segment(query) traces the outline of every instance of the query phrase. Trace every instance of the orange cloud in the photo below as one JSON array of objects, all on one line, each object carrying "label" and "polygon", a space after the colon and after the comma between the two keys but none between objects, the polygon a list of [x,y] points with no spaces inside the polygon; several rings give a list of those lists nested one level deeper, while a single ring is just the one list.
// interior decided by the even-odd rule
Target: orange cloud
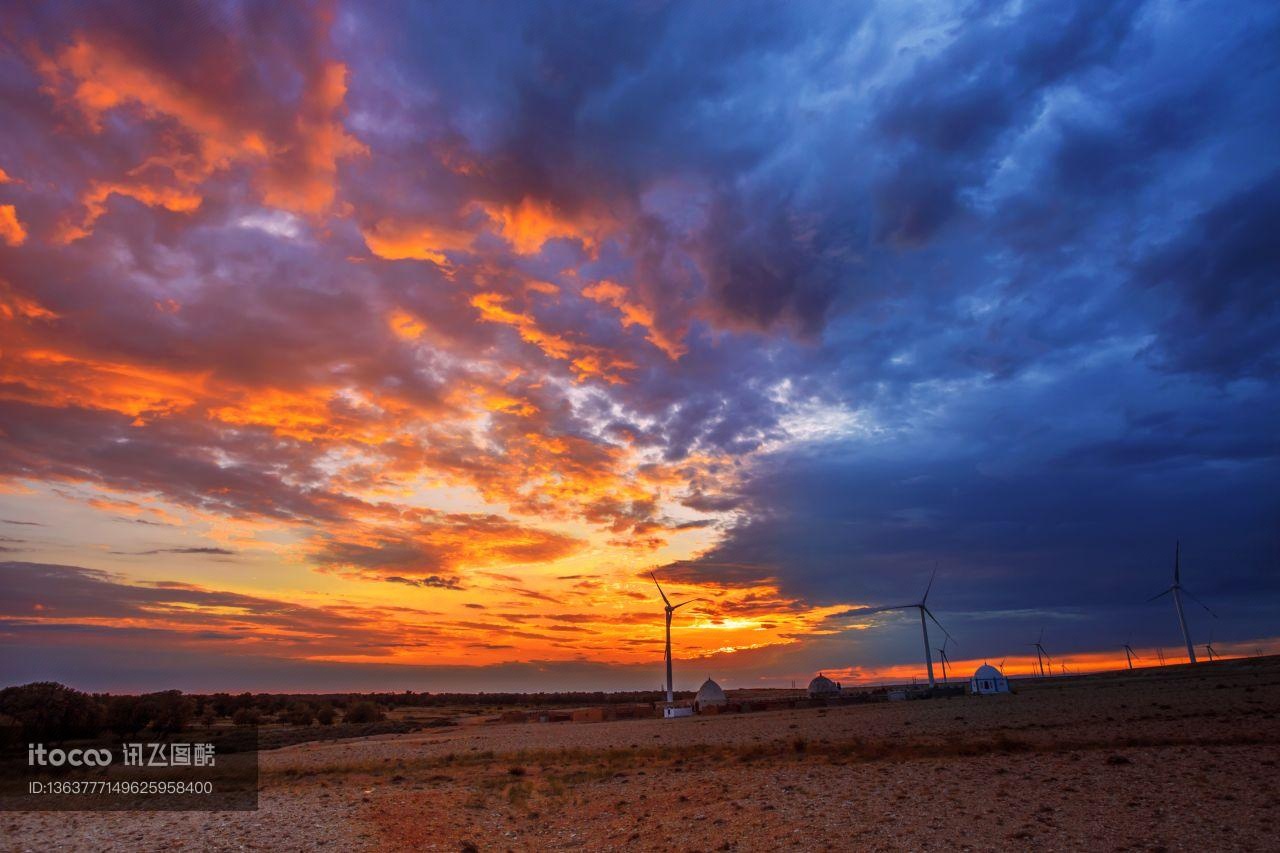
[{"label": "orange cloud", "polygon": [[0,279],[0,319],[7,321],[12,321],[17,319],[46,321],[58,319],[58,315],[34,300],[17,293],[8,282]]},{"label": "orange cloud", "polygon": [[304,440],[349,435],[343,424],[333,417],[329,405],[330,394],[322,390],[318,393],[296,392],[270,388],[249,390],[233,405],[215,407],[208,410],[209,417],[230,425],[267,427],[277,435]]},{"label": "orange cloud", "polygon": [[483,321],[514,326],[522,339],[536,346],[549,356],[561,360],[568,359],[573,349],[573,345],[562,337],[545,332],[538,328],[536,320],[531,315],[514,312],[505,307],[508,297],[497,293],[480,293],[470,299],[470,304],[480,312],[480,316]]},{"label": "orange cloud", "polygon": [[[386,395],[373,400],[334,386],[294,390],[240,387],[211,380],[211,371],[178,371],[120,361],[87,357],[50,347],[18,345],[6,350],[0,366],[0,398],[54,407],[80,407],[118,412],[135,418],[135,425],[193,410],[228,426],[265,428],[278,436],[305,441],[342,442],[374,446],[402,439],[414,422],[440,414]],[[0,319],[55,319],[56,315],[33,302],[0,289]]]},{"label": "orange cloud", "polygon": [[103,182],[94,180],[90,182],[89,188],[80,198],[85,210],[85,216],[80,224],[64,223],[56,235],[57,242],[69,243],[92,234],[92,226],[106,211],[108,200],[114,195],[131,198],[151,207],[159,207],[177,213],[189,213],[198,209],[203,201],[202,196],[188,189],[160,184],[137,182]]},{"label": "orange cloud", "polygon": [[368,229],[361,232],[366,245],[373,254],[386,260],[425,260],[445,267],[448,263],[445,251],[470,251],[474,237],[470,232],[424,224],[415,224],[383,219]]},{"label": "orange cloud", "polygon": [[11,205],[0,205],[0,239],[10,246],[15,247],[22,245],[26,240],[28,235],[23,223],[19,220],[15,206]]},{"label": "orange cloud", "polygon": [[390,393],[376,393],[372,390],[333,386],[296,389],[232,387],[215,387],[204,402],[209,417],[227,425],[266,428],[275,435],[309,442],[342,443],[375,447],[390,443],[412,443],[415,425],[439,418],[445,412],[401,399]]},{"label": "orange cloud", "polygon": [[427,330],[427,326],[419,318],[404,310],[396,308],[388,316],[388,326],[396,336],[402,340],[416,340]]},{"label": "orange cloud", "polygon": [[[480,210],[486,215],[497,232],[520,254],[535,254],[549,240],[559,238],[577,239],[592,253],[607,222],[588,215],[568,217],[561,214],[549,203],[526,198],[518,204],[501,206],[477,202],[466,205],[461,212],[465,215]],[[479,229],[463,229],[420,221],[401,221],[385,218],[362,230],[362,236],[369,250],[378,257],[393,260],[412,259],[429,261],[443,266],[448,264],[447,252],[473,252]],[[548,282],[534,281],[527,285],[527,290],[545,293],[557,293],[559,287]]]},{"label": "orange cloud", "polygon": [[[484,444],[462,433],[433,435],[422,450],[421,463],[449,481],[473,486],[488,503],[508,505],[515,513],[550,518],[582,518],[590,522],[619,528],[646,520],[654,510],[658,493],[631,477],[631,451],[585,436],[555,433],[538,411],[508,410],[494,414]],[[502,447],[503,452],[495,455],[487,444],[491,441]]]},{"label": "orange cloud", "polygon": [[556,209],[550,202],[536,200],[526,196],[516,205],[494,205],[482,203],[478,205],[496,225],[499,234],[510,243],[518,254],[535,254],[548,240],[560,238],[574,239],[582,242],[589,252],[594,252],[602,233],[608,225],[608,220],[585,214],[569,216]]},{"label": "orange cloud", "polygon": [[8,350],[0,365],[0,399],[10,399],[56,407],[79,406],[113,411],[132,416],[140,423],[153,416],[172,414],[195,405],[208,374],[187,374],[120,362],[78,357],[51,349],[32,349]]},{"label": "orange cloud", "polygon": [[570,369],[577,375],[578,381],[597,378],[611,384],[624,384],[625,380],[619,371],[634,369],[636,365],[599,347],[573,342],[564,337],[541,329],[531,314],[515,312],[506,307],[509,297],[496,293],[479,293],[470,300],[472,306],[477,308],[483,321],[513,326],[518,332],[521,339],[536,346],[551,358],[569,362]]},{"label": "orange cloud", "polygon": [[[321,215],[333,205],[338,160],[368,150],[346,132],[338,116],[346,93],[344,65],[328,62],[309,81],[289,134],[275,134],[265,126],[255,126],[237,115],[232,104],[221,104],[112,46],[81,37],[51,57],[39,57],[37,66],[45,81],[44,91],[78,110],[93,132],[101,132],[107,111],[132,108],[135,118],[158,125],[153,142],[157,150],[122,178],[92,181],[82,200],[86,212],[80,223],[65,226],[59,238],[66,243],[88,235],[113,195],[128,196],[144,204],[182,213],[198,209],[203,200],[199,187],[214,174],[241,163],[258,169],[261,198],[266,204],[298,213]],[[178,134],[163,126],[165,122],[177,126]]]},{"label": "orange cloud", "polygon": [[[148,505],[133,500],[102,497],[93,497],[84,499],[84,503],[96,509],[108,512],[117,513],[133,517],[147,516],[158,519],[166,524],[177,525],[183,522],[181,518],[159,507]],[[76,499],[73,495],[64,494],[65,497]]]},{"label": "orange cloud", "polygon": [[636,367],[635,363],[615,357],[598,348],[592,348],[571,360],[571,367],[578,375],[578,380],[583,381],[588,378],[598,378],[610,384],[625,384],[626,380],[622,378],[619,371],[632,369]]},{"label": "orange cloud", "polygon": [[347,133],[337,116],[343,105],[347,90],[345,64],[330,62],[324,65],[312,81],[304,97],[301,110],[295,121],[296,135],[294,139],[274,147],[269,166],[262,179],[262,197],[267,205],[310,215],[318,215],[328,210],[334,202],[337,168],[339,159],[369,153],[365,145]]},{"label": "orange cloud", "polygon": [[406,512],[399,523],[368,525],[348,525],[339,530],[324,534],[317,539],[309,558],[321,565],[359,575],[415,577],[448,575],[465,568],[499,567],[555,560],[573,553],[583,545],[580,540],[562,533],[523,526],[497,515],[468,513],[444,513],[426,510]]},{"label": "orange cloud", "polygon": [[601,280],[584,288],[581,293],[589,299],[617,308],[622,314],[621,322],[624,329],[636,325],[646,329],[646,340],[661,350],[672,360],[678,360],[688,349],[680,342],[672,338],[657,328],[653,312],[646,306],[628,299],[628,291],[625,286],[606,280]]},{"label": "orange cloud", "polygon": [[481,392],[482,403],[485,409],[492,412],[502,412],[517,415],[521,417],[529,417],[538,413],[538,408],[528,401],[506,394],[495,392]]}]

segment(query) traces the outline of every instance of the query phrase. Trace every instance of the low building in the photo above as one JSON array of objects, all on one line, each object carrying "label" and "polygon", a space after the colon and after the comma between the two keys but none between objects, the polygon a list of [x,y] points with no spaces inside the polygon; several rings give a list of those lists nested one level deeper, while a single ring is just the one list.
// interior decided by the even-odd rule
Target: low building
[{"label": "low building", "polygon": [[694,712],[693,708],[688,706],[672,705],[667,705],[663,707],[663,717],[667,719],[692,716]]},{"label": "low building", "polygon": [[824,674],[820,673],[808,684],[808,696],[811,698],[826,698],[840,695],[842,686],[828,678]]},{"label": "low building", "polygon": [[969,689],[971,694],[982,695],[1010,692],[1008,681],[1000,671],[984,662],[975,672],[970,681]]},{"label": "low building", "polygon": [[709,677],[699,689],[695,697],[693,705],[694,710],[700,712],[707,707],[716,706],[723,706],[727,704],[727,698],[722,688]]}]

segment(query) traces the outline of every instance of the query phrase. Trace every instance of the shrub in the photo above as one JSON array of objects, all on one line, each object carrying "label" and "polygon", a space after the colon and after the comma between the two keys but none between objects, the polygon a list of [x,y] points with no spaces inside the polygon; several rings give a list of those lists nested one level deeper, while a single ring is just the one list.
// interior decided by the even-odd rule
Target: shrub
[{"label": "shrub", "polygon": [[148,720],[146,710],[138,697],[125,695],[109,697],[106,712],[106,727],[120,736],[130,736],[136,734],[146,727]]},{"label": "shrub", "polygon": [[260,715],[257,709],[252,707],[242,707],[236,710],[232,716],[232,721],[235,726],[247,726],[258,725],[260,722]]},{"label": "shrub", "polygon": [[385,718],[383,711],[374,702],[362,701],[347,708],[344,718],[345,722],[358,724],[378,722]]},{"label": "shrub", "polygon": [[194,701],[177,690],[170,690],[161,692],[142,695],[139,700],[152,727],[158,733],[174,733],[181,732],[194,714],[195,708]]},{"label": "shrub", "polygon": [[336,713],[334,707],[326,703],[318,708],[315,715],[317,722],[325,726],[334,724]]},{"label": "shrub", "polygon": [[103,708],[93,697],[55,682],[38,682],[0,690],[0,713],[13,718],[21,725],[24,738],[30,741],[58,741],[74,738],[95,736],[100,730],[103,719]]},{"label": "shrub", "polygon": [[299,701],[292,704],[283,715],[285,721],[292,725],[301,726],[310,725],[314,717],[314,712],[312,706],[308,703]]}]

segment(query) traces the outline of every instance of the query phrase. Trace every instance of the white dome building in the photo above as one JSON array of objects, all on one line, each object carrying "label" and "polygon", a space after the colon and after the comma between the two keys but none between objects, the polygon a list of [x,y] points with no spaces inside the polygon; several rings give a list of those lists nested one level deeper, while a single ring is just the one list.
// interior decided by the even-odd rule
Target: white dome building
[{"label": "white dome building", "polygon": [[841,686],[821,673],[811,681],[808,686],[808,696],[811,698],[823,698],[840,695],[841,690]]},{"label": "white dome building", "polygon": [[984,662],[975,672],[970,681],[970,693],[981,695],[1010,692],[1008,681],[1000,671],[994,667]]},{"label": "white dome building", "polygon": [[727,698],[723,689],[709,677],[699,689],[694,700],[694,709],[699,711],[704,708],[711,706],[724,706],[727,702]]}]

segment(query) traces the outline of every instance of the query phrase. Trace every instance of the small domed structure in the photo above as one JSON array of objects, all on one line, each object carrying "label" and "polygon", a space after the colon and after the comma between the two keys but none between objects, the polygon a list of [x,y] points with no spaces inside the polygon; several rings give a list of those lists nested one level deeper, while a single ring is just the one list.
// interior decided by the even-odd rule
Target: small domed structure
[{"label": "small domed structure", "polygon": [[811,680],[808,687],[808,694],[810,698],[822,698],[839,695],[841,691],[840,685],[828,678],[820,672],[818,676]]},{"label": "small domed structure", "polygon": [[970,692],[979,695],[1010,692],[1008,681],[1000,671],[994,667],[984,662],[975,672],[970,681]]},{"label": "small domed structure", "polygon": [[727,702],[727,698],[722,688],[709,677],[699,689],[695,697],[694,704],[695,711],[710,706],[724,706]]}]

